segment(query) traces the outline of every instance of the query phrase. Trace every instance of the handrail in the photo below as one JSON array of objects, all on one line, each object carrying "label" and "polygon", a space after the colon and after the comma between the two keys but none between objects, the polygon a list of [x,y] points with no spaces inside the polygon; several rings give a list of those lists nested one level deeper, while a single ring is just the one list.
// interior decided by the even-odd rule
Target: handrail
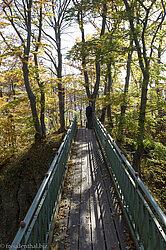
[{"label": "handrail", "polygon": [[165,228],[166,226],[166,217],[165,215],[152,196],[144,185],[137,173],[134,170],[123,154],[107,131],[98,119],[95,116],[94,126],[97,137],[107,162],[111,173],[113,177],[123,206],[128,216],[128,218],[135,233],[135,236],[141,249],[157,250],[155,249],[164,250],[165,248],[166,238],[166,234],[154,214],[154,211],[158,217]]},{"label": "handrail", "polygon": [[75,117],[66,134],[56,155],[37,193],[24,219],[25,220],[20,223],[20,227],[10,247],[10,250],[19,249],[24,249],[39,248],[44,249],[47,247],[47,243],[49,235],[49,231],[51,227],[55,211],[58,203],[58,199],[61,192],[62,187],[62,183],[64,178],[66,166],[70,152],[76,129],[76,117]]}]

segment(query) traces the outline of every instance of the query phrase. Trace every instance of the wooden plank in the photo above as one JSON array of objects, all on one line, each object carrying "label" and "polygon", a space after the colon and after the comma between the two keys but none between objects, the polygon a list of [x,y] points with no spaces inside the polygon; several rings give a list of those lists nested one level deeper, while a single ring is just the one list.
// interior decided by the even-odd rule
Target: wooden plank
[{"label": "wooden plank", "polygon": [[101,211],[100,208],[98,197],[98,192],[100,188],[99,183],[96,183],[95,176],[95,171],[96,171],[95,167],[92,163],[91,158],[91,154],[89,146],[92,138],[92,132],[91,130],[87,132],[87,136],[89,152],[89,156],[90,172],[90,186],[91,184],[90,193],[90,201],[91,215],[91,219],[92,237],[92,241],[93,249],[100,249],[104,250],[105,248],[105,240],[103,228]]},{"label": "wooden plank", "polygon": [[103,183],[100,169],[101,165],[101,163],[95,156],[96,148],[94,148],[94,140],[92,137],[91,148],[91,154],[92,160],[91,158],[92,165],[96,166],[96,168],[94,172],[93,170],[94,176],[94,178],[97,189],[96,189],[99,202],[98,200],[98,202],[99,204],[103,228],[104,233],[105,243],[106,246],[111,248],[112,247],[115,249],[119,249],[118,239],[116,233],[116,231],[114,225],[113,220],[110,215],[110,211],[108,201]]},{"label": "wooden plank", "polygon": [[75,163],[75,167],[73,170],[72,177],[72,181],[73,187],[71,200],[70,209],[70,214],[68,228],[69,240],[68,244],[69,243],[66,247],[69,247],[69,249],[74,250],[79,249],[79,237],[80,217],[80,210],[81,188],[80,190],[81,177],[82,173],[81,172],[81,158],[80,141],[79,143],[80,137],[80,131],[81,133],[80,129],[77,134],[76,153],[77,155]]},{"label": "wooden plank", "polygon": [[[73,180],[80,176],[79,168],[79,164],[78,160],[79,158],[77,155],[77,151],[72,154],[72,163],[74,164],[69,164],[69,166],[66,178],[64,190],[64,194],[63,194],[60,206],[58,215],[58,219],[54,230],[54,236],[53,241],[50,247],[52,249],[70,249],[70,245],[72,242],[72,237],[76,238],[75,237],[75,234],[73,237],[73,233],[70,237],[70,232],[73,232],[73,228],[71,229],[70,230],[69,221],[69,217],[71,222],[72,218],[72,215],[75,219],[75,208],[76,204],[73,200],[77,199],[78,198],[73,198],[75,194],[75,189],[77,189]],[[78,232],[77,234],[77,248],[78,246]],[[77,142],[76,142],[74,147],[77,148]],[[73,249],[78,249],[74,247]],[[76,139],[78,136],[77,134]],[[70,212],[73,211],[72,213]]]},{"label": "wooden plank", "polygon": [[67,174],[64,186],[63,195],[62,193],[61,201],[59,205],[59,209],[54,230],[54,234],[52,243],[50,248],[53,249],[66,249],[65,244],[67,244],[67,239],[68,235],[67,233],[68,221],[70,209],[70,201],[72,194],[72,187],[70,177],[71,165],[69,164],[67,172]]},{"label": "wooden plank", "polygon": [[125,228],[126,223],[121,210],[117,201],[117,197],[113,188],[113,184],[107,167],[105,163],[94,134],[93,130],[89,130],[81,128],[77,132],[75,148],[76,148],[76,152],[72,156],[73,166],[69,178],[69,185],[66,192],[67,197],[63,200],[64,206],[62,206],[65,216],[61,218],[60,223],[64,228],[60,233],[57,248],[51,248],[54,249],[69,249],[74,250],[81,249],[100,249],[98,250],[113,249],[121,250],[127,248],[127,235],[125,234],[126,226]]},{"label": "wooden plank", "polygon": [[[126,221],[124,217],[118,201],[118,197],[115,191],[112,179],[111,179],[109,171],[105,163],[103,156],[99,147],[98,143],[96,142],[95,148],[96,146],[99,150],[96,149],[95,152],[98,152],[95,154],[98,154],[98,158],[100,159],[100,168],[105,188],[106,194],[110,209],[110,212],[113,219],[114,225],[117,235],[119,241],[119,245],[121,249],[126,249],[128,246],[129,240],[132,241],[129,238],[129,234],[126,225],[127,225]],[[134,248],[135,247],[131,248],[134,249]]]},{"label": "wooden plank", "polygon": [[94,137],[93,136],[91,145],[92,163],[95,167],[96,165],[95,177],[96,183],[100,183],[100,190],[98,190],[98,196],[100,207],[102,218],[104,232],[106,244],[107,248],[120,249],[119,242],[117,235],[116,230],[113,219],[110,212],[110,207],[108,202],[108,198],[106,192],[102,176],[101,169],[102,168],[104,167],[104,164],[100,159],[97,154],[99,149],[96,146],[96,142]]},{"label": "wooden plank", "polygon": [[80,224],[79,243],[79,249],[91,249],[91,230],[90,211],[89,198],[90,194],[89,171],[89,160],[88,153],[89,155],[88,149],[88,145],[85,139],[86,139],[86,130],[82,130],[82,141],[84,141],[80,144],[82,145],[81,150],[82,155],[81,156],[82,173],[81,192],[80,214]]}]

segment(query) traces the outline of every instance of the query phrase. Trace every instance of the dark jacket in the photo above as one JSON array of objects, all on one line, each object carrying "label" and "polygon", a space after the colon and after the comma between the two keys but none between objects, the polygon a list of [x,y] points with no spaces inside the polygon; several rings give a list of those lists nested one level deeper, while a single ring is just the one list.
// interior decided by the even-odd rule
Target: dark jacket
[{"label": "dark jacket", "polygon": [[87,118],[92,118],[92,113],[93,111],[91,106],[88,106],[86,109],[86,114]]}]

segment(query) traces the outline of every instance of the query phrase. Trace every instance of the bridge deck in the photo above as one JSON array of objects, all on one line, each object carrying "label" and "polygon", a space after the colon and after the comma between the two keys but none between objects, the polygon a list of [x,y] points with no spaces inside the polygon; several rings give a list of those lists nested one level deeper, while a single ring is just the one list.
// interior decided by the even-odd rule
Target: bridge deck
[{"label": "bridge deck", "polygon": [[81,127],[77,132],[75,144],[72,153],[72,157],[70,161],[69,168],[62,198],[57,218],[57,222],[53,234],[53,240],[50,249],[94,249],[98,250],[111,249],[135,249],[129,235],[124,217],[119,205],[112,181],[97,142],[93,131]]}]

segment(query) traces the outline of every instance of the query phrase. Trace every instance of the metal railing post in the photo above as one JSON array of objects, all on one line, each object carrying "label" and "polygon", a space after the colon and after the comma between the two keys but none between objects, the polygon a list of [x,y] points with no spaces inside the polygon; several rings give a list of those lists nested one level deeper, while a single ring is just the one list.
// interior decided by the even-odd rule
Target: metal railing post
[{"label": "metal railing post", "polygon": [[[111,174],[114,180],[115,185],[119,195],[121,203],[126,214],[128,218],[127,219],[133,232],[139,249],[150,250],[166,250],[166,235],[165,231],[166,225],[166,216],[158,205],[141,180],[138,174],[132,167],[109,134],[99,120],[95,117],[94,127],[96,135],[109,168]],[[164,227],[162,229],[161,223]]]}]

